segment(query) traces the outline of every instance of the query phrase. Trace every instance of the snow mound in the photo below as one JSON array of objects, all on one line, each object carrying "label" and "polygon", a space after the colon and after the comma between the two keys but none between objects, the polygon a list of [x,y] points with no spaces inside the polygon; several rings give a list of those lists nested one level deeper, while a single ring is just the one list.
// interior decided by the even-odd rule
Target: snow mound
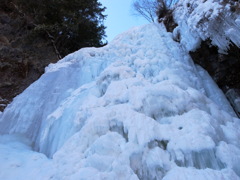
[{"label": "snow mound", "polygon": [[110,44],[102,48],[86,48],[69,55],[57,63],[48,66],[44,75],[21,94],[10,104],[0,116],[0,169],[0,179],[52,179],[56,180],[67,179],[158,179],[240,179],[240,170],[237,163],[240,159],[240,152],[239,133],[240,124],[228,102],[223,94],[205,71],[195,66],[187,52],[181,48],[179,44],[173,41],[171,33],[167,33],[163,25],[150,24],[141,27],[137,27],[116,37]]},{"label": "snow mound", "polygon": [[240,6],[239,2],[233,1],[227,2],[223,0],[179,0],[178,5],[174,11],[174,18],[178,25],[178,26],[174,31],[174,36],[180,36],[181,45],[182,43],[188,51],[193,51],[200,46],[201,41],[211,40],[211,44],[219,48],[219,53],[225,54],[229,48],[231,44],[233,44],[240,48],[240,12],[239,10]]}]

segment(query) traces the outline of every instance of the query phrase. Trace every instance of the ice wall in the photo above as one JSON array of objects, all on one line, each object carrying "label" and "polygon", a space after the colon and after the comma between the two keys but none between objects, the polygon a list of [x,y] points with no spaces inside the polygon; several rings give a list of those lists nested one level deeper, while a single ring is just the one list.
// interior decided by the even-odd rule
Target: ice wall
[{"label": "ice wall", "polygon": [[239,10],[240,6],[239,2],[235,1],[213,0],[179,0],[178,4],[174,12],[174,19],[178,25],[174,32],[175,37],[180,37],[180,41],[185,47],[189,51],[193,51],[199,47],[201,41],[210,40],[212,45],[219,47],[219,53],[226,53],[232,43],[233,44],[240,48],[240,12]]},{"label": "ice wall", "polygon": [[[108,45],[102,48],[86,48],[72,54],[57,63],[46,68],[46,73],[13,101],[0,116],[0,169],[0,179],[12,179],[13,171],[18,179],[52,179],[56,180],[67,179],[167,179],[207,179],[239,179],[240,173],[238,163],[240,159],[240,151],[239,134],[240,120],[234,117],[233,111],[222,93],[204,70],[196,68],[187,52],[178,43],[173,41],[171,33],[167,33],[164,27],[158,24],[151,24],[135,28],[118,36]],[[31,167],[35,168],[31,175]]]}]

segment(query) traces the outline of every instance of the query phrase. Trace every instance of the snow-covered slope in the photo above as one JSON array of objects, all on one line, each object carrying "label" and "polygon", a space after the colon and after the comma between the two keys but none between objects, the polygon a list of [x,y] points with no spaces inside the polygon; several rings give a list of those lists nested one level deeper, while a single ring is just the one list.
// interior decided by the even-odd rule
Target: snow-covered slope
[{"label": "snow-covered slope", "polygon": [[180,45],[172,40],[172,35],[166,31],[162,25],[151,24],[140,27],[136,27],[116,37],[110,44],[102,48],[86,48],[69,55],[57,63],[47,67],[46,73],[13,101],[0,116],[0,178],[5,180],[24,179],[84,180],[89,179],[162,179],[166,180],[189,179],[240,179],[240,145],[239,141],[240,133],[240,123],[223,94],[204,70],[195,66],[186,51],[181,49]]},{"label": "snow-covered slope", "polygon": [[200,46],[201,41],[210,40],[212,45],[218,47],[220,53],[226,53],[230,47],[230,44],[233,44],[240,48],[240,3],[236,1],[214,0],[179,0],[178,4],[174,11],[174,18],[178,25],[174,32],[175,37],[178,38],[188,51],[193,51]]}]

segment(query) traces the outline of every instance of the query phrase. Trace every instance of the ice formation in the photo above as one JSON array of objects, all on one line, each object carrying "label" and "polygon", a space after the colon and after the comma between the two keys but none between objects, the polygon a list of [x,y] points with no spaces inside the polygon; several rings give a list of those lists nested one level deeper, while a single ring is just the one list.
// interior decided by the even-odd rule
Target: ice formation
[{"label": "ice formation", "polygon": [[10,104],[0,116],[0,179],[11,180],[40,179],[64,180],[121,179],[125,180],[146,179],[182,180],[191,179],[210,179],[235,180],[239,179],[240,173],[239,163],[240,159],[240,123],[222,92],[204,70],[194,65],[187,51],[178,43],[172,40],[172,34],[167,32],[162,24],[150,24],[134,28],[118,36],[106,46],[101,48],[86,48],[69,55],[57,63],[48,66],[44,75],[21,94]]},{"label": "ice formation", "polygon": [[211,42],[211,44],[218,47],[220,53],[226,53],[230,46],[230,44],[233,44],[240,48],[240,12],[239,10],[240,6],[239,2],[235,1],[215,0],[179,0],[178,4],[174,12],[174,18],[178,25],[178,26],[174,31],[174,36],[180,36],[181,45],[182,43],[188,51],[193,51],[198,48],[202,40],[204,41],[209,39]]}]

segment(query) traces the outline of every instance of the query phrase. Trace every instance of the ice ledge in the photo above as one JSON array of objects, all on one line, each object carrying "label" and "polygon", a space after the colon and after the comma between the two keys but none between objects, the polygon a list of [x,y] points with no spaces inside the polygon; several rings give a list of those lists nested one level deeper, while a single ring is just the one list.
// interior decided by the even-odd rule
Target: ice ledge
[{"label": "ice ledge", "polygon": [[231,44],[235,44],[236,46],[240,48],[240,12],[237,10],[240,6],[239,2],[231,2],[227,3],[223,1],[213,0],[202,1],[188,0],[180,0],[177,7],[174,11],[174,18],[178,26],[175,30],[175,36],[180,37],[180,41],[183,46],[189,51],[194,51],[199,45],[200,47],[199,39],[203,41],[210,39],[212,45],[217,46],[219,50],[219,53],[226,54]]}]

